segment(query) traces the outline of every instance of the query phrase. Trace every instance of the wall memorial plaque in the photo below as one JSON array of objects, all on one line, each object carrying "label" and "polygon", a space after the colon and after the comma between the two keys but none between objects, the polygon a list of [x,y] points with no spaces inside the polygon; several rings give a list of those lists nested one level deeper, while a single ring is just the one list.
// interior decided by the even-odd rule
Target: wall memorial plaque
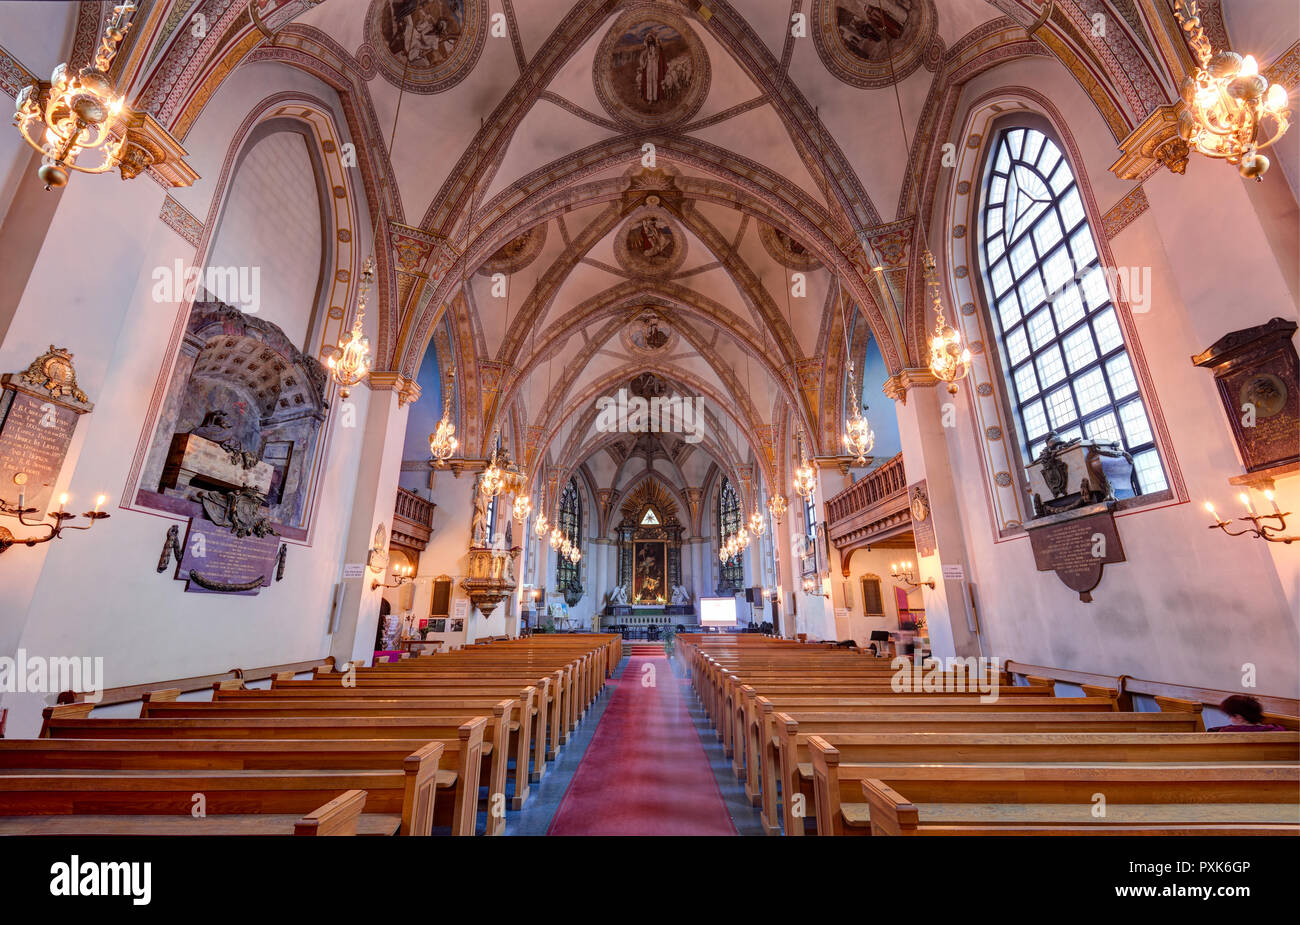
[{"label": "wall memorial plaque", "polygon": [[261,587],[269,587],[275,577],[280,541],[276,535],[239,537],[226,528],[204,520],[194,519],[191,523],[175,578],[187,581],[186,592],[193,592],[255,595]]},{"label": "wall memorial plaque", "polygon": [[49,351],[36,359],[23,373],[0,375],[0,497],[16,505],[18,496],[15,475],[26,474],[24,507],[37,509],[36,518],[43,518],[48,509],[53,487],[61,471],[79,416],[93,410],[93,406],[77,385],[72,363],[73,355],[66,349],[51,345]]},{"label": "wall memorial plaque", "polygon": [[1126,561],[1110,504],[1098,504],[1065,513],[1038,518],[1025,524],[1038,571],[1054,571],[1066,586],[1077,592],[1082,603],[1092,602],[1091,592],[1100,583],[1104,564]]},{"label": "wall memorial plaque", "polygon": [[934,554],[937,548],[937,542],[933,519],[930,508],[926,481],[924,479],[909,486],[909,503],[913,527],[914,543],[918,557],[926,557]]},{"label": "wall memorial plaque", "polygon": [[1291,339],[1297,329],[1297,322],[1275,317],[1265,324],[1228,333],[1203,352],[1191,358],[1193,364],[1213,371],[1221,400],[1247,473],[1300,464],[1300,360]]}]

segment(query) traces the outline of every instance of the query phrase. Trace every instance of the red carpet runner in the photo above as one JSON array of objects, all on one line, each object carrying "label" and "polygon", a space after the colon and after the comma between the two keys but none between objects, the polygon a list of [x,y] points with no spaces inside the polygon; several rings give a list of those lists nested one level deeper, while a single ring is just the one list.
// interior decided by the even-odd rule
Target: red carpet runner
[{"label": "red carpet runner", "polygon": [[661,647],[635,646],[589,745],[549,828],[548,835],[631,835],[648,836],[737,835],[685,703],[678,679],[674,676]]}]

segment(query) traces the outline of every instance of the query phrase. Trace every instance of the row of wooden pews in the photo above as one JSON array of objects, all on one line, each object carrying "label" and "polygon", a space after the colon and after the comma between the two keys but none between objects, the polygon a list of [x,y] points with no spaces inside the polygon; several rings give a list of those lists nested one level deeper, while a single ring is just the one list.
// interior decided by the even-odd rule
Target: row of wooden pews
[{"label": "row of wooden pews", "polygon": [[490,643],[368,667],[316,668],[310,678],[276,675],[268,689],[246,689],[238,680],[215,683],[210,701],[181,700],[177,688],[145,693],[139,718],[94,716],[91,702],[47,707],[40,739],[0,741],[0,834],[377,834],[428,835],[438,826],[460,836],[504,831],[507,807],[518,810],[597,698],[622,655],[619,636],[566,634]]},{"label": "row of wooden pews", "polygon": [[899,690],[896,662],[851,650],[755,635],[714,636],[679,634],[677,656],[690,672],[694,688],[768,834],[803,835],[811,818],[818,834],[1300,834],[1300,733],[1293,715],[1285,733],[1205,733],[1198,702],[1168,698],[1159,712],[1120,711],[1119,686],[1083,685],[1082,696],[1057,696],[1055,681],[1045,677],[1014,680],[1003,667],[957,664],[924,672],[924,683]]}]

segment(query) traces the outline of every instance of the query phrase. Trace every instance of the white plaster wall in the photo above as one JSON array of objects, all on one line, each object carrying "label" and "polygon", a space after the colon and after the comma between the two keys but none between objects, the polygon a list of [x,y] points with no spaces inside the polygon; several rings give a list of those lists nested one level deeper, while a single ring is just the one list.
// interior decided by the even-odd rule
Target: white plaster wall
[{"label": "white plaster wall", "polygon": [[[968,552],[967,574],[975,586],[987,653],[1039,664],[1229,689],[1239,688],[1244,664],[1257,665],[1259,691],[1294,697],[1300,690],[1296,667],[1300,641],[1297,619],[1300,551],[1213,532],[1200,502],[1213,497],[1222,510],[1235,510],[1237,491],[1226,480],[1242,471],[1210,373],[1192,366],[1188,358],[1229,331],[1297,313],[1286,278],[1295,269],[1280,263],[1267,242],[1274,219],[1257,211],[1235,170],[1195,156],[1184,177],[1160,170],[1144,184],[1151,208],[1111,241],[1116,263],[1152,267],[1152,310],[1134,315],[1137,343],[1145,355],[1190,500],[1124,513],[1117,522],[1128,561],[1108,566],[1091,604],[1084,604],[1051,573],[1036,572],[1027,536],[998,541],[991,520],[975,423],[965,384],[957,400],[959,426],[946,432]],[[1107,172],[1117,153],[1103,122],[1075,82],[1055,62],[1039,59],[1012,63],[980,77],[966,89],[954,123],[961,126],[969,102],[995,86],[1028,85],[1054,100],[1083,154],[1073,169],[1090,183],[1102,213],[1133,186]],[[1279,482],[1279,502],[1296,510],[1297,478]],[[1281,181],[1270,188],[1273,196],[1291,195]]]},{"label": "white plaster wall", "polygon": [[[329,651],[328,621],[335,583],[339,581],[361,453],[382,451],[382,447],[364,447],[362,436],[371,394],[363,387],[353,392],[357,427],[341,427],[333,413],[323,440],[325,451],[319,504],[308,543],[290,541],[285,579],[249,598],[184,592],[184,584],[155,570],[164,537],[174,518],[123,508],[123,492],[155,390],[170,368],[183,305],[152,301],[152,270],[178,259],[193,260],[195,249],[157,219],[165,191],[145,176],[126,183],[112,177],[76,177],[60,195],[49,240],[85,240],[86,228],[97,229],[93,245],[76,251],[74,273],[65,250],[47,247],[38,259],[0,352],[0,370],[21,371],[52,342],[73,350],[80,384],[97,407],[82,418],[55,491],[69,491],[72,510],[88,510],[98,492],[108,493],[110,519],[85,532],[43,546],[11,550],[0,563],[0,653],[23,648],[30,654],[103,656],[106,686],[133,684],[321,657]],[[209,171],[198,186],[209,196],[220,193],[211,180],[240,121],[266,86],[227,84],[204,113],[205,127],[187,140],[193,158]],[[13,736],[33,735],[39,728],[39,695],[5,695]],[[261,316],[275,323],[301,324],[303,315],[267,304]],[[208,202],[193,188],[179,192],[196,215],[206,218]],[[370,618],[358,627],[358,644],[370,647],[379,597],[376,593]],[[276,215],[261,218],[273,235]],[[399,459],[402,432],[394,435]],[[385,520],[391,521],[391,491]]]}]

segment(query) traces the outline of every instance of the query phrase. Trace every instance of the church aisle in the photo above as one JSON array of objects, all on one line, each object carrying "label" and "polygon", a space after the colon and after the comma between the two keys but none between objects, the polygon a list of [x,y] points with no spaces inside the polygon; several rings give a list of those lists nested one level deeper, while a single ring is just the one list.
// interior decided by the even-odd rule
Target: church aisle
[{"label": "church aisle", "polygon": [[661,647],[635,645],[590,744],[548,831],[549,835],[737,835],[678,683]]}]

